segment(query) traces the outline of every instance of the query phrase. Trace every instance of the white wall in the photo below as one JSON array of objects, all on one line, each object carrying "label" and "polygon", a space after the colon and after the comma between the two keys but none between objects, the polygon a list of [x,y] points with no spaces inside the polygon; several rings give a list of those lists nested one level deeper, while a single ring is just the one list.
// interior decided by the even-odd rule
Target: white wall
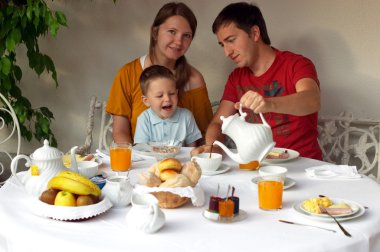
[{"label": "white wall", "polygon": [[[118,0],[115,5],[112,0],[60,0],[50,4],[53,9],[61,10],[66,14],[68,21],[68,28],[61,29],[55,39],[49,37],[41,39],[41,50],[52,57],[58,71],[59,87],[56,89],[51,79],[45,75],[39,78],[27,68],[23,68],[24,73],[21,88],[26,96],[30,98],[34,107],[47,106],[52,110],[56,119],[53,123],[53,129],[59,142],[59,149],[66,152],[71,146],[84,144],[86,118],[91,95],[96,95],[103,100],[107,100],[109,90],[116,72],[122,65],[147,52],[149,40],[149,28],[158,9],[168,1],[154,0]],[[269,33],[273,46],[283,50],[290,50],[304,55],[312,59],[316,66],[321,84],[322,100],[321,115],[333,115],[345,110],[353,112],[356,117],[380,119],[380,70],[380,58],[378,42],[380,38],[380,14],[380,0],[322,0],[316,1],[294,0],[281,1],[271,0],[257,0],[256,2],[261,8],[267,23]],[[221,9],[232,1],[218,0],[190,0],[184,2],[190,6],[198,18],[198,30],[192,45],[187,54],[189,61],[202,72],[207,83],[211,100],[219,100],[222,94],[224,84],[227,77],[235,66],[227,59],[211,31],[212,22]],[[41,144],[24,142],[22,148],[24,153],[31,152]],[[19,63],[25,63],[25,58],[18,58]],[[25,49],[19,48],[20,53]]]}]

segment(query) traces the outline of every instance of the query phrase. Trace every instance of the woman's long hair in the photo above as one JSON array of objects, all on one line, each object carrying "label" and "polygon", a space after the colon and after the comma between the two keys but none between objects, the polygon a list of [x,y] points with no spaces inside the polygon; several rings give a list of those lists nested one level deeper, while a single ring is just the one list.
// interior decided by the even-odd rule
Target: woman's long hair
[{"label": "woman's long hair", "polygon": [[[171,2],[164,5],[158,12],[151,27],[151,31],[149,51],[149,55],[152,57],[154,54],[154,48],[156,44],[156,39],[157,35],[158,27],[163,23],[169,18],[173,16],[181,16],[187,20],[192,31],[192,35],[194,39],[197,26],[197,20],[193,12],[188,6],[183,3],[179,2]],[[178,90],[183,91],[186,84],[189,80],[191,73],[191,68],[186,59],[184,55],[177,59],[175,66],[175,75],[177,82],[177,86]],[[154,59],[151,58],[152,63],[154,64]]]}]

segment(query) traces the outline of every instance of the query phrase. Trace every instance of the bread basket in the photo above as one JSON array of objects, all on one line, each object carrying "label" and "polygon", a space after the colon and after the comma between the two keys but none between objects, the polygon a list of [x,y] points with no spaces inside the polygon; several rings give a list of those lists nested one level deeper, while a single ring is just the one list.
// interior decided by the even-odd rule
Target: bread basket
[{"label": "bread basket", "polygon": [[170,209],[177,208],[187,203],[190,199],[191,198],[186,197],[182,197],[176,194],[169,192],[162,191],[159,191],[155,192],[150,192],[158,199],[159,203],[159,206],[162,208]]}]

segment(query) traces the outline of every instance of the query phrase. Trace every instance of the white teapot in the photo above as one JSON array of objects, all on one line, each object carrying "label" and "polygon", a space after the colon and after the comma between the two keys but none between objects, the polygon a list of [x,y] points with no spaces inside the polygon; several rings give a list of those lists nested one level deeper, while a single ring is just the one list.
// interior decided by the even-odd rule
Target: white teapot
[{"label": "white teapot", "polygon": [[129,205],[131,201],[131,199],[133,188],[130,182],[128,177],[124,176],[113,176],[106,179],[106,183],[102,190],[102,194],[104,194],[112,203],[114,207],[125,207]]},{"label": "white teapot", "polygon": [[[29,157],[25,155],[18,155],[12,160],[11,165],[11,171],[14,176],[19,183],[23,186],[27,192],[36,197],[39,197],[43,191],[47,189],[47,184],[52,177],[56,176],[60,172],[67,169],[64,165],[62,160],[63,154],[62,152],[55,148],[50,146],[48,140],[44,140],[44,145],[33,152]],[[20,159],[24,159],[28,162],[24,165],[30,168],[26,173],[21,179],[16,175],[17,169],[17,164]],[[75,156],[75,151],[78,147],[73,147],[71,150],[71,155],[72,165],[71,169],[77,172],[77,166]]]},{"label": "white teapot", "polygon": [[216,141],[214,143],[222,148],[225,153],[232,159],[240,164],[244,164],[256,160],[261,162],[274,146],[273,138],[271,128],[261,113],[260,116],[263,124],[254,124],[244,121],[247,114],[242,111],[241,105],[239,110],[240,116],[237,113],[226,118],[223,116],[220,117],[223,122],[222,125],[222,133],[228,135],[235,143],[237,147],[237,154],[228,149],[223,143]]},{"label": "white teapot", "polygon": [[159,230],[165,223],[165,215],[162,210],[158,206],[158,200],[151,194],[143,194],[133,193],[131,202],[132,206],[131,210],[127,213],[126,217],[126,221],[128,226],[147,233],[153,233]]}]

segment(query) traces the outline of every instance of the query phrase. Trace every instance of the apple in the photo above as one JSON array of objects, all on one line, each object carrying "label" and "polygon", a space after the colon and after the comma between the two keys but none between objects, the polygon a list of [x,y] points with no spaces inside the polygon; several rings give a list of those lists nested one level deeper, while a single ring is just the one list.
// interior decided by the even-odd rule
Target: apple
[{"label": "apple", "polygon": [[59,191],[55,198],[54,205],[59,206],[76,206],[76,200],[75,195],[69,192],[63,191]]}]

